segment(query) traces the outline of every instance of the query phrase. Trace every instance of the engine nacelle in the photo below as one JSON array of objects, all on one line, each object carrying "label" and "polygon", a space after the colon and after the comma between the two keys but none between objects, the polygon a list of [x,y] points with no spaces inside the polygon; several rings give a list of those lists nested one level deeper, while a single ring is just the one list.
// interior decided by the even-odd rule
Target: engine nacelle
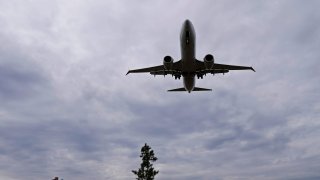
[{"label": "engine nacelle", "polygon": [[212,69],[214,64],[214,56],[210,54],[207,54],[204,58],[204,64],[206,69]]},{"label": "engine nacelle", "polygon": [[165,56],[163,62],[163,63],[165,70],[171,70],[173,65],[173,58],[169,56]]}]

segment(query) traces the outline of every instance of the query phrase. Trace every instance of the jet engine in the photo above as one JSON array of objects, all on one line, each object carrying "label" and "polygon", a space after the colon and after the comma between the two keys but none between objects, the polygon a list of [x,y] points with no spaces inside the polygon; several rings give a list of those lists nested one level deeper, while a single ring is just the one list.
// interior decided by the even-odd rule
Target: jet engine
[{"label": "jet engine", "polygon": [[206,69],[212,69],[212,68],[214,64],[214,56],[210,54],[207,54],[204,58],[204,64]]},{"label": "jet engine", "polygon": [[165,56],[163,62],[163,63],[165,70],[171,70],[173,65],[173,58],[169,56]]}]

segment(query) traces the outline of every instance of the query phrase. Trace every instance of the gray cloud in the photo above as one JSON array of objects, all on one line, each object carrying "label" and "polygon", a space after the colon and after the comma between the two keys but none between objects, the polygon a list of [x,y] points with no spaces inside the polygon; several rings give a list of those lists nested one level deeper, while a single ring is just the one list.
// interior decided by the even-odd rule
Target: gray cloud
[{"label": "gray cloud", "polygon": [[[319,175],[319,126],[318,119],[320,110],[318,77],[319,67],[319,25],[318,1],[203,1],[199,2],[189,1],[162,2],[102,1],[97,0],[90,3],[73,1],[0,2],[0,101],[0,179],[48,179],[57,176],[67,179],[124,179],[135,178],[130,172],[139,166],[139,148],[146,142],[151,145],[159,159],[154,166],[160,170],[159,179],[317,179]],[[167,89],[183,86],[181,82],[167,78],[144,75],[124,76],[128,69],[160,64],[164,55],[171,55],[177,61],[180,57],[178,37],[182,22],[188,18],[194,23],[197,36],[197,58],[201,59],[208,53],[214,54],[217,62],[222,63],[253,65],[258,72],[232,72],[223,76],[207,77],[196,82],[199,86],[214,88],[212,93],[194,93],[188,94],[166,93]]]}]

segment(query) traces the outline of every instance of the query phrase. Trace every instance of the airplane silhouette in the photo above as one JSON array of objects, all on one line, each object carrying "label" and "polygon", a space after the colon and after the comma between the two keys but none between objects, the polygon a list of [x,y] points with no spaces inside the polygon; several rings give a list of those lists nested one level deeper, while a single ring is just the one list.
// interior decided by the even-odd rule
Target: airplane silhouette
[{"label": "airplane silhouette", "polygon": [[214,62],[214,55],[208,54],[204,57],[204,61],[197,60],[195,56],[195,43],[196,37],[193,25],[190,20],[186,20],[183,24],[180,36],[181,60],[174,62],[172,56],[165,56],[163,60],[163,65],[155,66],[141,69],[129,70],[126,75],[130,73],[149,73],[153,75],[172,75],[175,79],[179,79],[183,76],[183,81],[184,87],[175,89],[167,90],[170,91],[186,91],[190,93],[192,91],[211,91],[212,89],[203,88],[195,87],[195,77],[203,79],[203,76],[209,73],[212,74],[223,74],[227,73],[231,70],[250,70],[255,71],[252,67],[231,65],[223,64],[219,64]]}]

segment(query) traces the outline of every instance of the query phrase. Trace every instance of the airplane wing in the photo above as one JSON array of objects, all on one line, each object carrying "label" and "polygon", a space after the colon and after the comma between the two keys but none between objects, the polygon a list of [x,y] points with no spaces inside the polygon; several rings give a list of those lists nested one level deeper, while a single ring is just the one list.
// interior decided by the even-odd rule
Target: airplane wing
[{"label": "airplane wing", "polygon": [[221,64],[214,63],[213,67],[214,69],[227,70],[251,70],[255,72],[255,71],[252,67],[242,66],[231,65]]},{"label": "airplane wing", "polygon": [[231,65],[223,64],[214,63],[213,68],[211,69],[206,69],[204,62],[202,61],[197,60],[196,63],[197,67],[197,71],[203,73],[209,73],[213,74],[222,73],[227,73],[231,70],[251,70],[255,72],[255,71],[252,67],[244,66]]},{"label": "airplane wing", "polygon": [[149,73],[153,75],[162,75],[173,74],[181,71],[181,60],[178,61],[173,63],[172,69],[170,70],[166,70],[163,65],[156,66],[144,68],[132,70],[129,70],[126,75],[128,75],[130,73]]}]

